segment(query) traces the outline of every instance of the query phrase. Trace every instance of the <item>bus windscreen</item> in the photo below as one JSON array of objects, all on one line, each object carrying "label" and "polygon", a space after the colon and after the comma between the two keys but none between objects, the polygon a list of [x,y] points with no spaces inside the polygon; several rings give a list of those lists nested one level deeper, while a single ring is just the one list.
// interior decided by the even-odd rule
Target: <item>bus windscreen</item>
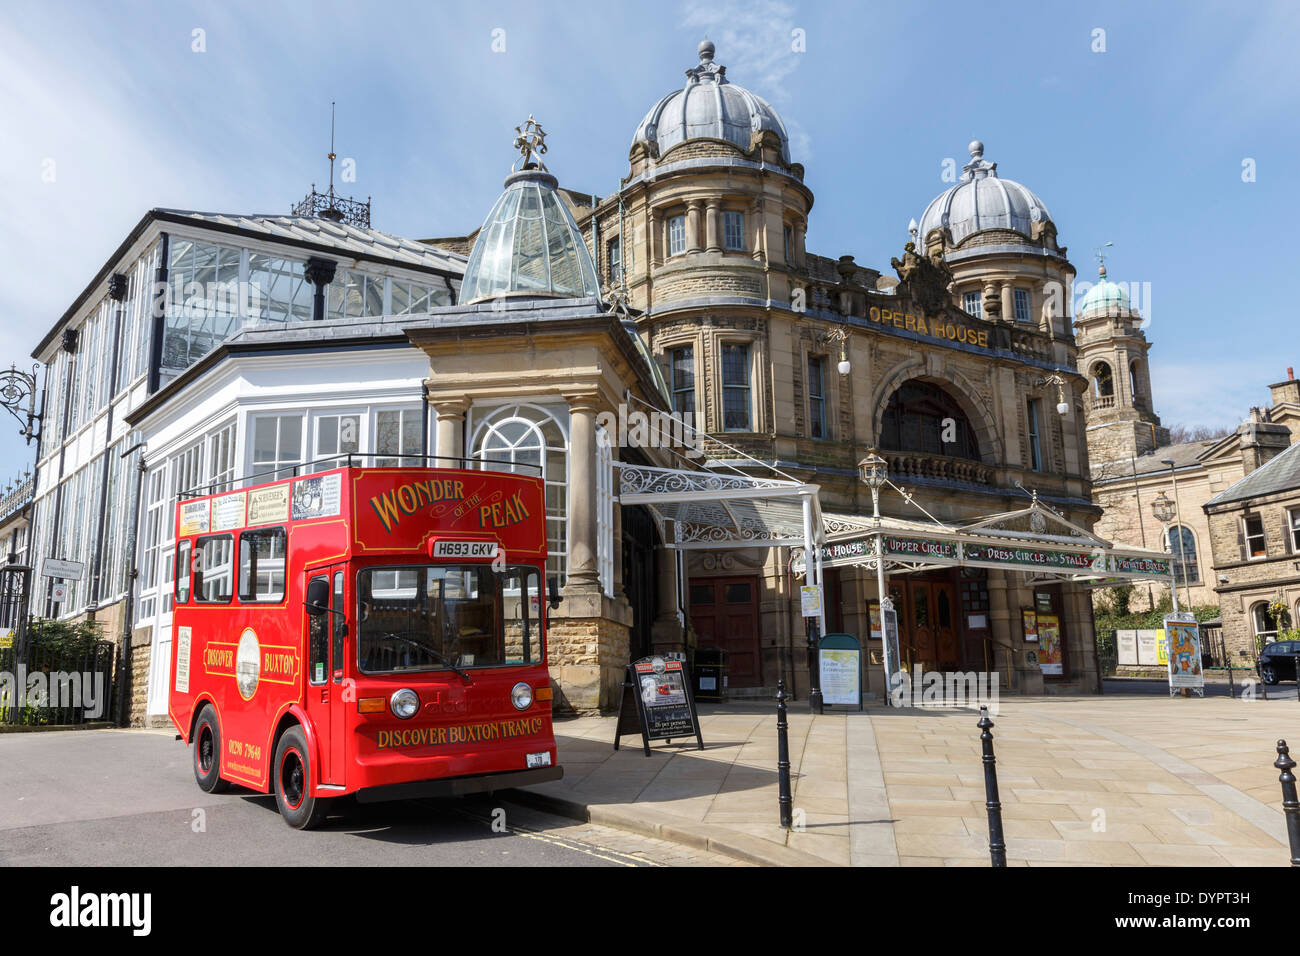
[{"label": "bus windscreen", "polygon": [[479,668],[541,661],[540,638],[540,571],[532,566],[509,566],[498,572],[487,565],[452,565],[442,564],[368,568],[358,572],[357,644],[360,670],[365,674]]}]

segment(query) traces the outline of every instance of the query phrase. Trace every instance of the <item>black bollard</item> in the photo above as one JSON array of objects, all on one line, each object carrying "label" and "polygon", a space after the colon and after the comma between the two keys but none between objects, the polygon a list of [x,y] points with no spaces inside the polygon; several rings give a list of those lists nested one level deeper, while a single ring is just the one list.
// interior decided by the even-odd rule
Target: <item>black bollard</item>
[{"label": "black bollard", "polygon": [[978,724],[981,730],[982,756],[985,776],[986,804],[988,819],[990,853],[993,867],[1006,867],[1006,848],[1003,836],[1003,829],[991,730],[994,725],[988,716],[987,706],[981,706],[981,718]]},{"label": "black bollard", "polygon": [[1297,763],[1290,757],[1288,747],[1285,740],[1278,740],[1276,747],[1278,757],[1274,764],[1275,768],[1279,769],[1283,798],[1283,804],[1291,853],[1291,866],[1300,866],[1300,802],[1297,798],[1296,778],[1292,771]]},{"label": "black bollard", "polygon": [[778,738],[778,773],[780,825],[789,830],[792,826],[792,802],[790,772],[791,763],[789,754],[787,708],[788,696],[785,692],[784,681],[778,680],[777,708],[778,720],[777,726]]}]

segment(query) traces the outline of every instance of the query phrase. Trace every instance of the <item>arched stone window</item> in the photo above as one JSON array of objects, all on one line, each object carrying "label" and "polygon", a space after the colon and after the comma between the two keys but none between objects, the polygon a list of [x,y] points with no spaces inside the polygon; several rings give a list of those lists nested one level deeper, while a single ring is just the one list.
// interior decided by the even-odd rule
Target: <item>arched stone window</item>
[{"label": "arched stone window", "polygon": [[963,458],[979,461],[981,457],[974,431],[956,399],[937,385],[915,380],[904,383],[891,397],[883,417],[880,440],[881,448],[896,451],[912,451]]},{"label": "arched stone window", "polygon": [[1091,374],[1095,395],[1102,398],[1114,396],[1114,380],[1112,370],[1109,364],[1099,360],[1092,367]]},{"label": "arched stone window", "polygon": [[1174,558],[1173,564],[1176,581],[1179,586],[1186,584],[1196,584],[1200,582],[1195,537],[1193,531],[1186,526],[1174,525],[1168,529],[1166,537],[1166,549]]},{"label": "arched stone window", "polygon": [[484,470],[497,470],[532,475],[540,474],[544,481],[547,522],[548,573],[557,575],[563,585],[567,569],[568,541],[567,530],[568,435],[566,426],[556,414],[541,406],[514,404],[495,408],[475,426],[471,447],[471,457],[478,460]]},{"label": "arched stone window", "polygon": [[1257,649],[1277,639],[1277,625],[1268,609],[1268,602],[1261,601],[1254,604],[1251,608],[1251,618]]},{"label": "arched stone window", "polygon": [[1136,405],[1142,394],[1142,390],[1140,386],[1141,376],[1140,364],[1136,359],[1129,365],[1130,381],[1130,393]]}]

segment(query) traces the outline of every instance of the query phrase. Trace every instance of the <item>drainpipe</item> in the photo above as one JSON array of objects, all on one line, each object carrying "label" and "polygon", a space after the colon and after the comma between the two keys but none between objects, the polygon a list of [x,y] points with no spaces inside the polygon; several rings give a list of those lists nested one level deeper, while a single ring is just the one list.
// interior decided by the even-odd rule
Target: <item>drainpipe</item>
[{"label": "drainpipe", "polygon": [[169,248],[169,234],[164,232],[160,234],[160,253],[159,264],[155,273],[155,280],[151,308],[152,325],[151,332],[147,393],[151,395],[157,391],[160,385],[161,366],[163,351],[167,295]]},{"label": "drainpipe", "polygon": [[421,386],[421,419],[422,423],[421,442],[421,454],[424,459],[424,465],[428,466],[429,444],[429,427],[430,423],[428,385],[427,381],[422,381]]},{"label": "drainpipe", "polygon": [[131,641],[133,626],[134,600],[138,575],[137,554],[139,517],[144,479],[147,467],[143,452],[144,443],[140,442],[125,451],[119,456],[123,458],[138,450],[142,451],[137,466],[136,486],[130,531],[127,545],[132,565],[129,577],[123,617],[122,648],[123,673],[119,682],[119,694],[117,720],[118,726],[128,726],[129,714],[127,707],[131,686]]}]

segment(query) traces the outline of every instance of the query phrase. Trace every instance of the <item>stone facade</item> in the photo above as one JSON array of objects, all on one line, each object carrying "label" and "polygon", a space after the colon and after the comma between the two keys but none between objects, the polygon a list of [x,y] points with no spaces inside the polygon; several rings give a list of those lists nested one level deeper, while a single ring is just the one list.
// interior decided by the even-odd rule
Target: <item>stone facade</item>
[{"label": "stone facade", "polygon": [[[1282,482],[1283,488],[1235,499],[1231,489],[1224,494],[1228,501],[1213,500],[1204,506],[1213,554],[1213,576],[1223,624],[1223,634],[1230,651],[1252,662],[1262,644],[1278,638],[1280,631],[1300,625],[1300,479]],[[1277,601],[1287,609],[1281,620],[1266,609]],[[1263,541],[1248,530],[1247,522],[1258,519]]]}]

